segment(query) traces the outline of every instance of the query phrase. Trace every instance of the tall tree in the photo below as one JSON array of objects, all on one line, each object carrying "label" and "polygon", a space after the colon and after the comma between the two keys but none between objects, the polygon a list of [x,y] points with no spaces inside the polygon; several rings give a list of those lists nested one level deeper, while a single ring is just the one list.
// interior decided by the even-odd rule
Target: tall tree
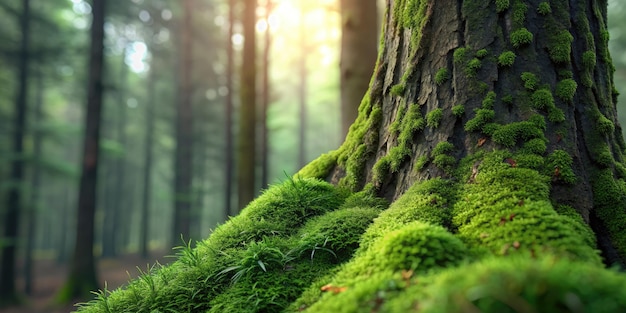
[{"label": "tall tree", "polygon": [[265,16],[264,16],[266,27],[263,38],[262,69],[261,107],[260,122],[261,136],[260,148],[261,166],[261,188],[266,188],[268,184],[269,160],[269,148],[268,125],[267,117],[270,101],[270,78],[269,74],[270,66],[271,38],[271,33],[270,16],[272,9],[272,0],[266,0],[265,3]]},{"label": "tall tree", "polygon": [[238,192],[238,208],[241,209],[247,205],[254,197],[255,193],[255,178],[256,142],[256,19],[257,0],[244,0],[243,16],[242,17],[244,42],[242,58],[240,93],[241,96],[239,118],[238,151],[237,150],[238,165],[237,170]]},{"label": "tall tree", "polygon": [[2,248],[2,258],[0,266],[0,302],[11,302],[16,300],[17,294],[15,282],[16,276],[16,259],[20,220],[20,212],[22,205],[21,189],[24,182],[24,150],[23,145],[26,122],[27,99],[28,89],[28,77],[30,57],[30,0],[22,0],[22,11],[19,18],[21,34],[22,34],[16,72],[17,76],[18,87],[14,108],[14,117],[12,143],[13,160],[11,164],[10,176],[12,183],[8,191],[6,210],[4,221],[5,243]]},{"label": "tall tree", "polygon": [[373,70],[377,55],[377,48],[378,40],[372,35],[377,33],[379,25],[377,21],[377,0],[340,0],[341,20],[341,44],[340,67],[341,102],[341,114],[342,136],[347,134],[350,126],[356,119],[359,104],[368,87]]},{"label": "tall tree", "polygon": [[306,164],[307,130],[308,121],[307,110],[307,98],[308,70],[307,66],[308,52],[308,45],[305,21],[306,21],[305,15],[304,6],[301,6],[300,11],[299,42],[299,50],[300,52],[298,60],[298,73],[299,87],[298,89],[299,115],[298,158],[298,166],[302,167]]},{"label": "tall tree", "polygon": [[224,169],[224,213],[224,221],[230,216],[232,208],[232,204],[233,166],[233,125],[232,121],[233,117],[234,73],[234,56],[233,41],[235,18],[235,0],[228,0],[228,26],[226,48],[227,59],[226,74],[226,83],[227,93],[224,99],[225,125],[225,151],[224,156],[225,160]]},{"label": "tall tree", "polygon": [[84,129],[82,168],[79,189],[75,240],[73,254],[67,279],[58,296],[58,300],[64,302],[74,298],[89,296],[91,291],[98,289],[98,282],[96,272],[94,254],[94,232],[99,154],[101,118],[103,93],[104,51],[104,23],[106,0],[92,0],[92,23],[90,32],[91,42],[89,52],[89,74],[87,84],[87,100]]},{"label": "tall tree", "polygon": [[180,243],[181,237],[188,239],[190,234],[190,225],[192,198],[192,171],[193,159],[192,155],[193,135],[193,129],[192,94],[193,90],[192,85],[192,50],[193,22],[194,0],[186,0],[182,2],[183,10],[182,24],[179,29],[181,38],[180,65],[176,119],[176,137],[174,187],[174,206],[173,233],[172,244]]},{"label": "tall tree", "polygon": [[157,56],[153,54],[153,58],[148,75],[147,85],[148,100],[145,106],[146,110],[145,114],[146,118],[145,126],[144,153],[144,157],[142,203],[140,218],[141,223],[140,228],[140,253],[143,258],[149,257],[149,244],[150,208],[152,189],[152,183],[153,151],[156,116],[155,115],[155,110],[157,95],[155,86],[157,78],[156,74],[157,68],[157,62],[153,61]]}]

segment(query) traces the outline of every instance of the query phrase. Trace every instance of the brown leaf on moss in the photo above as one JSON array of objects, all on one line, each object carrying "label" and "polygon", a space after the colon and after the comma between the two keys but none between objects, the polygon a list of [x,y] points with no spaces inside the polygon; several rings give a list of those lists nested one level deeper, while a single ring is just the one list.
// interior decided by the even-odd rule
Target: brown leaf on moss
[{"label": "brown leaf on moss", "polygon": [[320,290],[324,292],[333,292],[334,294],[338,294],[347,290],[347,287],[343,287],[333,286],[332,284],[328,284],[321,287]]},{"label": "brown leaf on moss", "polygon": [[557,166],[555,166],[554,173],[554,177],[559,177],[560,175],[560,168]]},{"label": "brown leaf on moss", "polygon": [[480,147],[482,146],[486,143],[487,139],[486,137],[483,137],[479,139],[477,144],[479,148]]},{"label": "brown leaf on moss", "polygon": [[516,241],[513,243],[513,247],[516,249],[519,249],[521,245],[518,241]]},{"label": "brown leaf on moss", "polygon": [[509,158],[505,159],[505,162],[509,164],[511,167],[515,167],[517,166],[517,162],[513,159],[512,158]]},{"label": "brown leaf on moss", "polygon": [[510,213],[509,220],[510,221],[512,221],[516,215],[517,214],[513,213],[511,215]]}]

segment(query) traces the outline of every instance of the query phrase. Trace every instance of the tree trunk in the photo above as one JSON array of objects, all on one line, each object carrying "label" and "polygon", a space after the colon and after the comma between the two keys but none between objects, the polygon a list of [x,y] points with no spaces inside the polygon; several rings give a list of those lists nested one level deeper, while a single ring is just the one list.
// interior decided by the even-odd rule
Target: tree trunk
[{"label": "tree trunk", "polygon": [[[24,270],[24,292],[31,297],[33,291],[34,280],[33,275],[33,251],[35,248],[35,241],[37,233],[37,220],[39,216],[41,187],[41,167],[42,143],[42,130],[38,128],[43,118],[42,110],[44,89],[43,80],[43,74],[39,72],[36,79],[36,96],[34,112],[33,124],[35,128],[33,135],[33,163],[31,183],[32,192],[28,211],[26,215],[27,222]],[[61,232],[65,229],[61,228],[58,232]]]},{"label": "tree trunk", "polygon": [[7,302],[13,302],[17,300],[17,293],[15,284],[16,274],[16,259],[20,220],[20,212],[22,204],[21,194],[22,190],[21,186],[24,181],[23,173],[24,163],[24,152],[23,145],[27,105],[28,85],[28,76],[30,56],[30,0],[22,0],[22,15],[20,19],[20,26],[22,34],[20,52],[17,67],[17,83],[18,87],[14,109],[15,114],[13,127],[12,146],[13,160],[11,164],[10,176],[12,183],[8,191],[6,211],[4,218],[4,236],[7,243],[2,246],[0,269],[0,303]]},{"label": "tree trunk", "polygon": [[260,126],[261,132],[261,144],[260,142],[261,149],[260,153],[261,159],[261,188],[267,188],[268,184],[269,162],[269,137],[267,124],[268,122],[267,117],[270,101],[270,79],[269,75],[270,65],[271,39],[271,28],[269,23],[269,19],[272,9],[272,0],[266,0],[265,9],[265,20],[267,24],[264,35],[264,39],[262,59],[262,85]]},{"label": "tree trunk", "polygon": [[140,228],[140,254],[145,260],[149,255],[150,205],[151,201],[152,185],[153,149],[156,115],[155,117],[156,81],[156,62],[153,62],[150,68],[148,80],[148,100],[146,104],[146,115],[144,149],[145,161],[144,165],[143,180],[142,205],[140,219],[141,223]]},{"label": "tree trunk", "polygon": [[341,104],[341,114],[342,136],[345,137],[350,127],[357,117],[359,104],[368,87],[377,55],[377,48],[378,40],[372,35],[377,33],[379,25],[378,21],[377,0],[340,0],[342,30],[340,64]]},{"label": "tree trunk", "polygon": [[176,133],[175,168],[175,179],[174,183],[175,193],[175,205],[174,212],[172,245],[176,245],[180,243],[181,237],[188,241],[190,233],[190,218],[192,199],[191,189],[192,183],[192,172],[193,160],[192,155],[193,135],[192,90],[191,74],[192,68],[192,29],[193,0],[184,0],[183,5],[184,12],[183,14],[181,31],[181,56],[179,92],[179,96],[177,110]]},{"label": "tree trunk", "polygon": [[[420,6],[406,0],[388,3],[383,46],[370,89],[360,107],[359,116],[342,148],[319,160],[328,162],[329,155],[337,166],[328,166],[316,173],[353,190],[374,187],[378,194],[393,201],[415,183],[436,177],[451,177],[460,159],[497,149],[511,151],[511,165],[539,169],[552,178],[550,198],[554,203],[573,207],[593,227],[607,263],[621,263],[626,256],[626,234],[621,233],[619,224],[610,220],[626,218],[621,204],[626,195],[621,188],[626,172],[623,162],[624,141],[616,118],[615,91],[612,77],[613,69],[607,47],[606,4],[593,0],[568,4],[538,5],[531,1],[513,1],[510,6],[491,2],[441,0],[421,2]],[[313,164],[302,173],[307,173],[318,165]]]},{"label": "tree trunk", "polygon": [[225,120],[225,145],[226,143],[224,158],[225,156],[224,173],[224,208],[223,212],[224,222],[231,214],[232,205],[233,165],[233,127],[232,123],[233,111],[233,100],[234,88],[233,84],[234,64],[234,52],[232,40],[234,33],[234,25],[235,21],[234,12],[235,0],[229,0],[228,5],[228,27],[226,47],[227,53],[226,84],[228,92],[224,100]]},{"label": "tree trunk", "polygon": [[254,197],[255,193],[256,125],[256,38],[255,32],[257,0],[245,0],[242,20],[243,22],[243,34],[245,39],[243,50],[243,58],[241,70],[241,100],[239,124],[238,159],[237,177],[238,185],[238,206],[239,210],[246,206]]},{"label": "tree trunk", "polygon": [[64,303],[75,298],[88,296],[91,291],[98,289],[98,283],[93,252],[97,181],[99,154],[100,131],[103,91],[104,47],[104,20],[105,0],[93,0],[92,7],[92,14],[91,39],[87,93],[87,105],[85,117],[82,171],[79,190],[75,241],[73,255],[69,270],[69,274],[64,286],[59,293],[58,300]]},{"label": "tree trunk", "polygon": [[305,27],[305,15],[304,8],[301,6],[300,11],[299,42],[300,55],[298,59],[298,71],[299,87],[298,91],[299,107],[299,117],[298,156],[298,163],[299,167],[303,167],[306,163],[307,159],[306,155],[308,119],[307,112],[307,79],[308,75],[307,62],[308,48]]}]

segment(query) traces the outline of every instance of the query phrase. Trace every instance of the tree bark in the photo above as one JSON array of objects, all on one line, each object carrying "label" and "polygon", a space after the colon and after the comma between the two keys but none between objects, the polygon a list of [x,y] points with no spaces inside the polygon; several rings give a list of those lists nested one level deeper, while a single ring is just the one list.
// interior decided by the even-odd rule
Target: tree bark
[{"label": "tree bark", "polygon": [[193,159],[192,155],[193,135],[193,116],[191,99],[193,90],[191,85],[192,57],[192,32],[193,0],[185,0],[183,3],[184,14],[183,15],[181,31],[181,55],[179,95],[177,110],[176,133],[175,168],[175,179],[174,183],[175,193],[175,205],[174,212],[172,245],[176,245],[180,243],[181,237],[188,241],[190,234],[190,218],[192,199],[191,189],[192,183],[192,167]]},{"label": "tree bark", "polygon": [[59,301],[64,302],[89,295],[91,291],[96,290],[98,286],[93,249],[94,241],[94,229],[96,205],[96,198],[99,152],[101,117],[103,92],[104,50],[104,32],[105,0],[93,0],[92,7],[91,46],[90,45],[89,71],[87,91],[87,105],[85,117],[82,171],[79,189],[77,217],[77,224],[74,249],[68,277],[58,296]]},{"label": "tree bark", "polygon": [[[335,161],[335,166],[327,166],[316,175],[355,190],[372,187],[382,196],[393,202],[414,183],[437,177],[450,177],[459,160],[482,152],[504,149],[517,154],[524,166],[532,166],[530,159],[543,163],[552,178],[551,198],[556,204],[572,206],[593,227],[607,263],[622,263],[626,256],[626,234],[621,234],[619,224],[611,220],[626,196],[620,186],[624,183],[624,143],[616,114],[616,94],[612,77],[613,69],[607,47],[606,4],[593,0],[567,4],[557,4],[541,9],[533,1],[512,1],[510,7],[500,8],[492,2],[442,0],[421,2],[401,1],[388,2],[382,49],[370,88],[360,107],[359,115],[342,147],[318,162]],[[565,178],[562,165],[555,165],[549,159],[562,150],[572,159]],[[441,142],[452,143],[449,159],[432,154]],[[321,164],[314,162],[303,174]],[[619,212],[619,220],[626,216]]]},{"label": "tree bark", "polygon": [[20,212],[22,207],[21,186],[24,181],[24,151],[23,144],[26,122],[26,118],[28,87],[28,76],[30,57],[30,0],[22,0],[22,15],[20,19],[20,27],[22,34],[19,58],[17,68],[18,89],[16,95],[14,110],[15,117],[13,126],[12,147],[13,158],[10,175],[12,183],[8,191],[6,213],[4,220],[4,237],[7,242],[2,248],[0,268],[0,303],[17,301],[17,292],[15,283],[16,277],[16,259],[20,220]]},{"label": "tree bark", "polygon": [[241,101],[239,117],[238,152],[238,166],[237,170],[238,192],[238,207],[240,211],[243,208],[254,198],[255,192],[256,128],[256,31],[256,14],[257,0],[245,0],[242,19],[243,23],[243,35],[245,39],[243,49],[243,58],[241,70],[241,83],[240,87]]},{"label": "tree bark", "polygon": [[261,188],[267,188],[268,184],[269,166],[269,137],[267,123],[268,123],[267,116],[270,103],[270,79],[269,75],[270,65],[271,39],[271,27],[269,23],[269,19],[272,9],[272,0],[266,0],[265,9],[265,18],[267,25],[264,35],[264,39],[262,61],[262,83],[261,108],[260,124],[261,134],[261,141],[260,145],[261,149],[260,153],[261,159]]},{"label": "tree bark", "polygon": [[359,105],[368,87],[376,60],[378,39],[374,36],[378,30],[379,25],[378,21],[377,0],[340,0],[342,30],[340,64],[341,104],[341,114],[342,136],[345,137],[350,127],[357,117]]}]

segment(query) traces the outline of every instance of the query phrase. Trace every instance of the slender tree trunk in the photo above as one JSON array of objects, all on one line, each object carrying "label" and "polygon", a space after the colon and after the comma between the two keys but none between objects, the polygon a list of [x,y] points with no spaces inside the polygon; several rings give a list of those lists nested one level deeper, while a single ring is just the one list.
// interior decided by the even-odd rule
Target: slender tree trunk
[{"label": "slender tree trunk", "polygon": [[90,291],[96,290],[98,286],[93,250],[94,240],[94,231],[98,166],[99,156],[100,130],[103,92],[104,46],[104,20],[105,0],[93,0],[92,9],[91,43],[87,92],[87,108],[85,116],[85,131],[82,170],[79,189],[77,216],[77,225],[73,255],[67,280],[58,297],[60,301],[65,302],[74,298],[88,296]]},{"label": "slender tree trunk", "polygon": [[234,14],[235,0],[228,0],[228,27],[226,47],[227,51],[226,85],[228,92],[224,100],[225,122],[225,141],[226,145],[225,149],[224,180],[224,221],[231,215],[232,205],[233,165],[233,127],[232,123],[233,111],[233,100],[234,88],[233,84],[234,64],[234,55],[232,39],[234,32],[234,28],[235,18]]},{"label": "slender tree trunk", "polygon": [[140,232],[140,251],[141,255],[145,260],[149,255],[150,206],[151,203],[153,155],[154,136],[155,120],[156,90],[155,86],[156,82],[156,62],[153,62],[149,72],[147,93],[148,91],[148,100],[146,104],[146,115],[144,149],[145,161],[144,166],[143,179],[142,206],[140,218],[141,223]]},{"label": "slender tree trunk", "polygon": [[113,203],[113,207],[107,208],[112,211],[114,224],[112,228],[113,234],[113,250],[112,248],[113,255],[117,255],[125,246],[124,233],[128,233],[128,229],[125,224],[132,216],[131,206],[129,206],[127,200],[131,198],[131,193],[126,184],[126,173],[127,140],[126,130],[127,120],[126,87],[128,80],[128,67],[125,63],[126,48],[124,49],[120,74],[120,78],[117,84],[117,108],[118,112],[117,121],[117,140],[124,153],[115,159],[115,195]]},{"label": "slender tree trunk", "polygon": [[0,268],[0,303],[17,301],[17,292],[15,284],[16,274],[16,266],[17,244],[19,232],[20,219],[22,183],[24,182],[23,172],[24,164],[23,160],[24,154],[23,144],[25,128],[28,88],[28,74],[30,58],[30,0],[22,0],[22,15],[20,21],[22,34],[20,51],[17,68],[18,78],[18,87],[14,110],[15,114],[12,141],[14,158],[11,164],[11,186],[8,191],[6,211],[4,218],[4,237],[7,242],[2,248]]},{"label": "slender tree trunk", "polygon": [[182,43],[180,72],[179,95],[177,110],[176,135],[175,168],[175,179],[174,183],[175,195],[175,205],[174,212],[172,245],[180,244],[181,236],[186,240],[189,240],[190,230],[190,218],[192,199],[191,191],[192,181],[192,172],[193,118],[191,98],[193,90],[191,85],[192,57],[192,34],[193,30],[192,26],[193,0],[186,0],[183,2],[184,12],[182,22],[182,26],[180,30]]},{"label": "slender tree trunk", "polygon": [[[41,164],[40,166],[42,151],[42,133],[38,126],[41,122],[43,118],[42,108],[43,102],[43,95],[44,89],[42,72],[37,74],[36,83],[36,96],[33,121],[32,125],[35,126],[33,142],[33,168],[31,185],[32,191],[29,208],[26,215],[27,221],[25,254],[24,273],[24,281],[25,283],[24,290],[27,295],[32,295],[34,282],[33,275],[33,251],[35,248],[35,241],[37,233],[37,220],[39,215],[40,205],[41,179]],[[63,227],[58,232],[64,232]]]},{"label": "slender tree trunk", "polygon": [[373,70],[377,55],[377,49],[378,39],[371,34],[376,34],[380,25],[377,21],[377,0],[340,0],[342,30],[340,64],[341,104],[341,114],[342,138],[347,134],[350,126],[356,119],[359,105],[368,87]]},{"label": "slender tree trunk", "polygon": [[299,119],[298,164],[301,169],[306,164],[307,160],[306,156],[307,136],[307,119],[308,121],[307,112],[307,78],[308,74],[307,65],[307,57],[308,53],[305,26],[304,24],[305,18],[304,8],[301,8],[301,13],[299,32],[299,43],[300,53],[298,65],[298,70],[299,88],[298,92],[299,104]]},{"label": "slender tree trunk", "polygon": [[238,152],[238,206],[240,210],[246,206],[254,197],[255,193],[256,125],[255,111],[256,111],[256,44],[256,14],[257,0],[244,0],[243,23],[243,34],[245,39],[243,50],[243,59],[241,73],[241,103],[240,108]]},{"label": "slender tree trunk", "polygon": [[270,79],[269,75],[270,65],[271,39],[271,28],[269,23],[269,19],[272,9],[272,0],[266,0],[265,10],[266,9],[265,19],[267,26],[264,36],[264,40],[262,62],[262,92],[260,125],[261,131],[261,149],[260,153],[261,157],[261,188],[267,188],[268,184],[269,160],[269,145],[268,138],[267,116],[270,103]]}]

